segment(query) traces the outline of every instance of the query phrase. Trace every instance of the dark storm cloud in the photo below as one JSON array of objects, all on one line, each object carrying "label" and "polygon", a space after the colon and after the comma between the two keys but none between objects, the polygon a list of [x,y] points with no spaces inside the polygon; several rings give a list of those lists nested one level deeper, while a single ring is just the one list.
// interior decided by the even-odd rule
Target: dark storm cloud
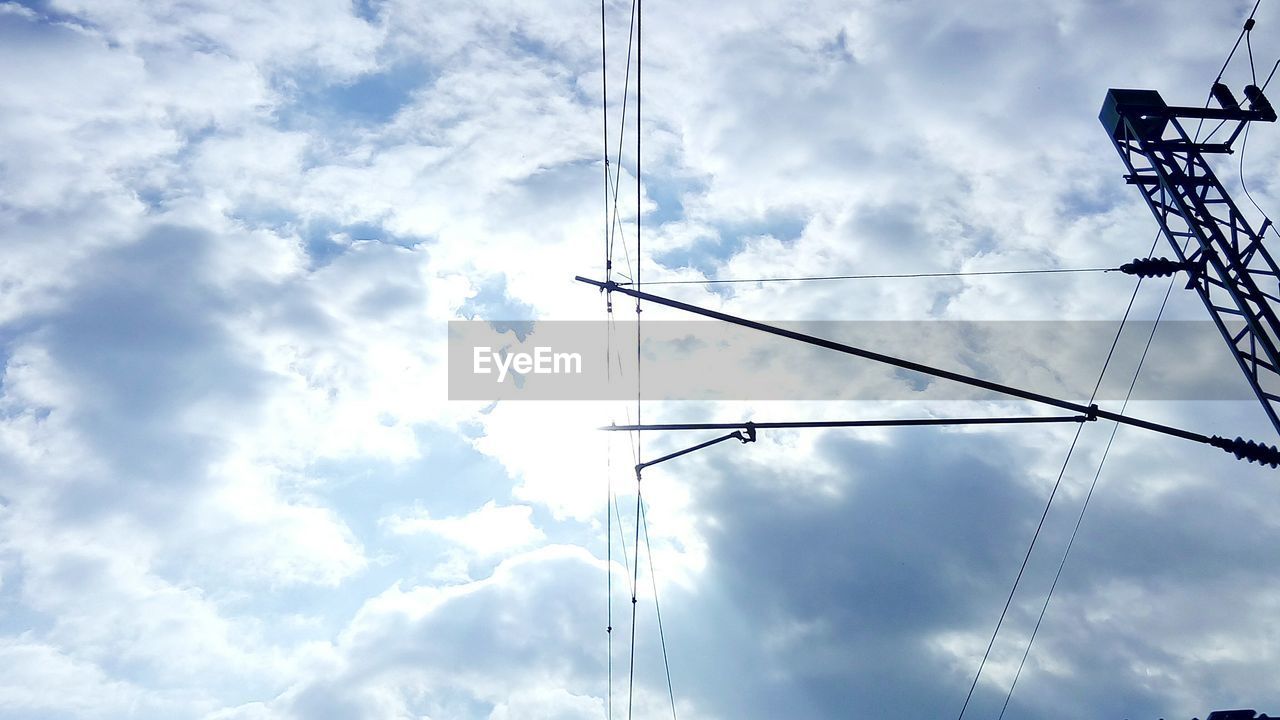
[{"label": "dark storm cloud", "polygon": [[[957,710],[964,688],[948,661],[929,646],[934,633],[995,623],[991,612],[1017,567],[1028,536],[1027,522],[1042,499],[1015,476],[1019,454],[989,438],[910,432],[895,435],[902,444],[886,445],[831,435],[819,444],[820,462],[831,462],[835,475],[813,475],[812,460],[797,457],[794,466],[769,468],[736,460],[714,474],[715,482],[697,487],[697,510],[715,523],[707,524],[710,555],[715,559],[707,583],[721,586],[761,639],[792,626],[811,629],[767,652],[766,662],[812,703],[811,717],[860,716],[941,717]],[[742,702],[762,700],[751,693]],[[828,484],[834,492],[814,488]]]},{"label": "dark storm cloud", "polygon": [[[831,433],[811,457],[784,458],[771,467],[751,462],[749,448],[688,475],[712,557],[704,593],[679,598],[691,608],[669,611],[690,635],[682,639],[684,652],[737,653],[692,670],[691,693],[729,715],[784,712],[793,717],[948,717],[957,714],[1054,480],[1030,470],[1059,462],[1066,448],[1051,442],[1043,458],[1000,437],[912,430],[892,433],[889,442],[868,442]],[[1237,469],[1235,461],[1198,446],[1174,446],[1176,454],[1146,462],[1119,448],[1102,482],[1010,707],[1016,718],[1176,717],[1227,706],[1268,706],[1276,694],[1255,682],[1271,650],[1229,645],[1232,655],[1207,664],[1196,655],[1222,652],[1222,640],[1275,611],[1269,596],[1278,581],[1274,573],[1261,573],[1280,538],[1274,503],[1255,499],[1268,470],[1245,473],[1246,483],[1224,488],[1215,472]],[[1047,591],[1094,468],[1083,449],[1069,470],[970,708],[978,718],[997,712]],[[731,690],[731,682],[705,670],[719,666],[750,665],[767,681]],[[1155,496],[1130,481],[1134,472],[1179,476],[1167,494]],[[946,651],[939,641],[965,633],[975,642],[959,658]],[[736,618],[710,627],[696,620],[720,613]],[[1176,678],[1195,678],[1196,688],[1178,686]]]}]

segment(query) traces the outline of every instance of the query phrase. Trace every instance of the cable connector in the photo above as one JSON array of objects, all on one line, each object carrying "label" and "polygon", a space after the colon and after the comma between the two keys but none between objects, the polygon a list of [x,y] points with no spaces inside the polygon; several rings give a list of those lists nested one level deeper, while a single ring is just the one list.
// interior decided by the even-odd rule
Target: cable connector
[{"label": "cable connector", "polygon": [[1269,101],[1258,86],[1254,85],[1247,85],[1244,89],[1244,94],[1249,101],[1251,109],[1259,114],[1262,121],[1269,122],[1273,122],[1277,120],[1276,112]]},{"label": "cable connector", "polygon": [[1237,437],[1233,440],[1214,435],[1210,440],[1210,444],[1233,454],[1239,459],[1255,462],[1261,465],[1268,465],[1273,468],[1280,467],[1280,448]]},{"label": "cable connector", "polygon": [[736,431],[731,435],[739,440],[744,444],[756,441],[757,437],[755,424],[752,422],[747,422],[744,424],[745,436],[742,431]]},{"label": "cable connector", "polygon": [[1180,271],[1186,271],[1189,277],[1187,285],[1187,290],[1193,288],[1197,280],[1204,275],[1207,259],[1202,256],[1199,260],[1187,262],[1173,261],[1164,257],[1140,259],[1135,257],[1132,262],[1123,265],[1118,269],[1123,273],[1145,278],[1171,276]]},{"label": "cable connector", "polygon": [[1211,94],[1218,102],[1221,107],[1225,110],[1239,111],[1241,108],[1239,103],[1231,92],[1228,86],[1220,82],[1215,82],[1211,89]]},{"label": "cable connector", "polygon": [[1143,259],[1135,258],[1131,262],[1120,266],[1119,270],[1123,273],[1145,278],[1172,276],[1178,271],[1186,269],[1185,263],[1171,260],[1164,257],[1158,258],[1147,258]]}]

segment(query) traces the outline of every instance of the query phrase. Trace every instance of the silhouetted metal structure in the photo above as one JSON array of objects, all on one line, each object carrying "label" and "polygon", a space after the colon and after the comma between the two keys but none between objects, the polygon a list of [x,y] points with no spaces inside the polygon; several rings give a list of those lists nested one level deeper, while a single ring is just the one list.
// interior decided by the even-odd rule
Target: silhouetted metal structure
[{"label": "silhouetted metal structure", "polygon": [[[1013,397],[1079,413],[1088,420],[1103,419],[1213,446],[1233,454],[1239,459],[1274,467],[1280,467],[1280,448],[1239,437],[1232,439],[1220,436],[1210,436],[1101,409],[1096,405],[1087,405],[969,376],[862,348],[740,317],[622,286],[612,281],[599,281],[577,276],[576,280],[596,287],[606,292],[617,292],[642,300],[826,349]],[[638,424],[630,427],[636,430],[651,430],[655,427]],[[765,427],[764,423],[754,423],[755,428]]]},{"label": "silhouetted metal structure", "polygon": [[[1255,233],[1210,167],[1205,154],[1233,152],[1231,146],[1249,121],[1275,122],[1277,115],[1260,89],[1252,84],[1244,89],[1250,108],[1243,109],[1226,86],[1216,82],[1211,93],[1220,108],[1169,107],[1156,90],[1110,89],[1099,116],[1129,172],[1125,180],[1138,186],[1178,259],[1135,260],[1124,268],[1127,273],[1143,276],[1168,275],[1177,270],[1189,273],[1188,287],[1197,291],[1276,429],[1280,434],[1280,320],[1272,303],[1280,303],[1280,267],[1263,243],[1267,222]],[[1202,142],[1187,131],[1183,119],[1237,124],[1224,143]]]}]

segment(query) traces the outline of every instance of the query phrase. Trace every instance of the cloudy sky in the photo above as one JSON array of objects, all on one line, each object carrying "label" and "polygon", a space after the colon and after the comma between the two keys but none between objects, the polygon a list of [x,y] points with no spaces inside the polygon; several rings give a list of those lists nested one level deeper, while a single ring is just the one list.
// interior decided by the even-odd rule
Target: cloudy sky
[{"label": "cloudy sky", "polygon": [[[49,0],[0,7],[0,718],[604,718],[609,712],[607,596],[612,575],[614,717],[626,717],[628,650],[634,500],[627,440],[591,430],[628,412],[609,402],[449,402],[445,375],[448,320],[603,319],[603,298],[571,277],[603,274],[600,6],[587,2],[320,0],[223,1]],[[1201,103],[1252,2],[831,0],[695,3],[649,0],[644,4],[643,265],[646,279],[1115,266],[1148,250],[1156,227],[1095,117],[1108,87],[1157,88],[1174,104]],[[768,433],[754,446],[717,446],[645,474],[650,557],[641,555],[633,716],[672,715],[654,611],[658,595],[679,718],[951,717],[958,713],[1072,437],[1073,427]],[[1008,710],[1012,718],[1185,718],[1235,706],[1279,714],[1280,476],[1205,447],[1122,428]],[[1134,282],[1115,273],[667,289],[685,299],[765,320],[1119,320]],[[997,716],[1111,430],[1100,422],[1086,427],[965,717]],[[776,419],[1027,412],[1015,403],[930,403],[926,387],[908,403],[650,403],[644,419]],[[1253,402],[1143,402],[1132,413],[1209,433],[1275,439]],[[1279,209],[1280,130],[1264,124],[1252,132],[1243,172],[1259,205]],[[607,0],[611,133],[617,138],[629,2]],[[1280,5],[1263,0],[1252,48],[1263,73],[1280,52]],[[1199,300],[1177,286],[1166,316],[1203,320]],[[1133,317],[1152,319],[1167,285],[1144,283]],[[634,156],[622,157],[623,219],[634,218]],[[605,509],[610,478],[619,497],[610,574]],[[646,457],[691,444],[690,435],[645,437]],[[1151,356],[1143,373],[1175,372],[1184,357]],[[1250,74],[1241,54],[1226,75],[1238,97]],[[1137,351],[1120,353],[1109,372],[1126,385]],[[982,357],[955,357],[955,368],[989,369]]]}]

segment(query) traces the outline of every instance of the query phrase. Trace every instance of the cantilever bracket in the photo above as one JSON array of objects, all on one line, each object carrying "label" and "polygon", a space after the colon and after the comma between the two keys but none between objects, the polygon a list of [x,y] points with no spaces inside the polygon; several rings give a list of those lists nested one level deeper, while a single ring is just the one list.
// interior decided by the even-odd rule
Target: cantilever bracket
[{"label": "cantilever bracket", "polygon": [[693,446],[649,461],[640,463],[635,466],[635,471],[638,478],[643,469],[711,446],[734,438],[744,444],[756,441],[756,427],[752,422],[743,423],[743,430],[736,430],[723,436]]},{"label": "cantilever bracket", "polygon": [[[1135,131],[1141,136],[1144,149],[1151,151],[1178,152],[1197,151],[1203,153],[1232,153],[1231,146],[1248,122],[1276,122],[1277,115],[1272,105],[1259,87],[1250,84],[1244,90],[1249,106],[1246,110],[1223,84],[1217,82],[1213,89],[1213,97],[1218,100],[1221,108],[1169,106],[1157,92],[1149,90],[1110,89],[1099,118],[1116,141],[1125,140],[1127,131]],[[1238,123],[1226,142],[1202,143],[1181,131],[1178,119],[1213,120]],[[1179,129],[1178,136],[1165,139],[1165,129],[1171,126]],[[1126,120],[1130,123],[1126,131]]]},{"label": "cantilever bracket", "polygon": [[[1217,447],[1233,454],[1239,459],[1280,468],[1280,448],[1239,438],[1232,440],[1216,436],[1210,436],[1101,409],[1093,405],[1085,405],[957,373],[861,348],[735,316],[657,295],[619,286],[613,281],[598,281],[578,276],[576,280],[602,289],[619,292],[636,298],[785,338],[884,364],[1039,403],[1084,414],[1087,420],[1103,419]],[[734,437],[730,434],[699,446],[650,462],[654,464]]]}]

